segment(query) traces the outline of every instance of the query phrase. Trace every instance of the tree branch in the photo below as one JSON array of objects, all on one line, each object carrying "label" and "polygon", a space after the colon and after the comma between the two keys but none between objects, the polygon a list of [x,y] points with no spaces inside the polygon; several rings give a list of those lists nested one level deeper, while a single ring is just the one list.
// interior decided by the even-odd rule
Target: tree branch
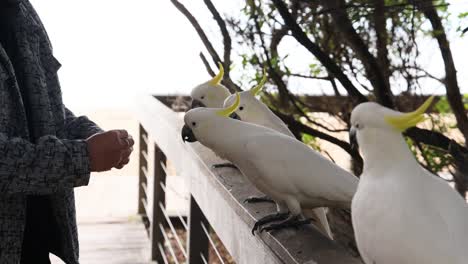
[{"label": "tree branch", "polygon": [[338,139],[334,137],[305,125],[300,122],[296,120],[291,116],[272,109],[272,111],[286,123],[291,130],[298,131],[322,139],[338,146],[351,155],[361,166],[363,162],[359,152],[351,148],[349,143]]},{"label": "tree branch", "polygon": [[432,1],[425,0],[421,1],[411,0],[411,2],[417,6],[425,15],[431,23],[433,30],[434,37],[437,39],[442,57],[444,62],[446,75],[445,80],[448,101],[456,118],[458,128],[464,136],[467,145],[468,147],[468,120],[467,113],[464,106],[462,96],[458,84],[455,66],[449,42],[446,35],[441,19],[438,14],[436,8],[432,5]]},{"label": "tree branch", "polygon": [[279,12],[285,23],[291,31],[296,40],[300,43],[316,57],[329,72],[333,74],[336,78],[340,82],[350,95],[354,99],[355,103],[361,103],[369,100],[362,94],[359,91],[343,72],[339,66],[325,53],[321,49],[318,45],[312,42],[305,33],[296,22],[289,11],[285,3],[281,0],[272,0],[276,8]]},{"label": "tree branch", "polygon": [[387,46],[389,37],[388,36],[386,20],[387,19],[385,11],[385,0],[374,0],[375,6],[374,15],[374,19],[375,29],[377,40],[377,59],[383,73],[385,81],[387,82],[388,87],[390,87],[389,79],[390,77],[390,62],[388,56],[388,50]]},{"label": "tree branch", "polygon": [[[402,10],[412,10],[413,6],[411,3],[403,3],[401,4],[397,4],[385,5],[384,7],[386,11],[391,12],[393,8],[395,11],[393,12],[399,12]],[[350,4],[346,4],[344,8],[346,9],[359,8],[376,8],[375,3],[373,4],[368,3],[360,4],[356,4],[352,3]],[[315,16],[326,14],[327,14],[335,10],[335,8],[324,8],[319,11],[312,14]],[[443,4],[432,5],[435,7],[446,7],[450,4],[441,3]]]},{"label": "tree branch", "polygon": [[[220,58],[218,54],[202,28],[196,19],[185,6],[176,0],[170,0],[177,9],[187,18],[198,34],[203,43],[213,60],[214,64],[223,63],[225,70],[225,74],[223,80],[223,82],[231,92],[241,91],[240,87],[232,81],[229,74],[230,60],[231,44],[231,40],[228,33],[228,39],[226,39],[224,35],[227,31],[225,23],[224,22],[214,6],[209,0],[205,0],[205,3],[217,22],[220,27],[223,33],[223,27],[226,31],[223,35],[224,40],[225,44],[224,51],[224,62]],[[202,60],[206,67],[207,63],[205,56],[205,60]],[[223,21],[221,23],[218,19]]]},{"label": "tree branch", "polygon": [[327,76],[315,76],[302,74],[296,73],[291,73],[290,76],[298,77],[307,79],[311,79],[324,80],[329,81],[331,77]]},{"label": "tree branch", "polygon": [[[252,16],[256,30],[260,39],[260,45],[265,55],[265,58],[268,69],[269,76],[270,76],[277,86],[280,98],[281,105],[286,105],[286,99],[289,99],[292,103],[293,99],[289,95],[289,91],[288,91],[286,83],[282,80],[283,74],[273,65],[271,60],[270,51],[278,56],[278,52],[276,49],[272,51],[267,49],[265,41],[263,32],[261,31],[261,27],[258,18],[258,9],[254,1],[252,1],[251,5],[254,12]],[[283,38],[281,37],[278,41],[279,41]],[[274,47],[277,48],[277,46]]]},{"label": "tree branch", "polygon": [[336,96],[341,96],[341,93],[339,91],[334,77],[330,76],[329,79],[329,80],[331,84],[333,89]]},{"label": "tree branch", "polygon": [[404,134],[410,137],[412,140],[436,147],[448,153],[454,157],[454,159],[461,161],[460,163],[468,164],[468,149],[462,146],[455,141],[447,137],[441,133],[434,131],[427,130],[415,127],[407,130]]},{"label": "tree branch", "polygon": [[419,76],[415,75],[414,78],[423,78],[425,77],[430,78],[439,82],[444,85],[445,85],[445,81],[442,79],[437,77],[430,73],[426,70],[417,66],[408,65],[406,66],[402,66],[394,67],[393,69],[401,72],[404,71],[408,74],[408,69],[412,69],[416,71],[420,71],[421,72],[425,74]]},{"label": "tree branch", "polygon": [[332,9],[330,13],[332,17],[336,27],[340,32],[344,39],[355,52],[362,63],[366,71],[366,74],[374,89],[373,90],[378,102],[382,105],[390,108],[394,107],[389,81],[386,78],[377,60],[369,51],[366,44],[355,30],[350,19],[349,18],[345,8],[346,4],[343,0],[321,0],[321,4],[327,8]]},{"label": "tree branch", "polygon": [[170,0],[177,9],[187,18],[198,34],[204,45],[207,49],[210,55],[213,59],[213,62],[217,65],[218,62],[222,62],[218,54],[209,40],[207,36],[202,28],[194,16],[188,10],[183,4],[176,0]]},{"label": "tree branch", "polygon": [[217,23],[219,27],[223,37],[224,51],[224,62],[225,74],[225,78],[229,78],[231,59],[232,41],[225,22],[221,16],[216,8],[211,1],[212,0],[204,0],[204,2],[207,7],[212,14],[214,19]]},{"label": "tree branch", "polygon": [[215,72],[212,69],[204,54],[201,51],[199,55],[203,63],[204,64],[207,71],[212,77],[215,76]]}]

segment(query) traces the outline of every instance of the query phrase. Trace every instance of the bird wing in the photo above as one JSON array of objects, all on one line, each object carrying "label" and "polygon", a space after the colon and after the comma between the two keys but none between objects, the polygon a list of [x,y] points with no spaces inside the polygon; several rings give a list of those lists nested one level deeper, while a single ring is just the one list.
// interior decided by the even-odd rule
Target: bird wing
[{"label": "bird wing", "polygon": [[431,204],[436,207],[437,212],[441,217],[445,225],[444,227],[447,231],[450,238],[451,250],[453,251],[453,255],[460,257],[460,260],[464,259],[468,259],[468,252],[465,247],[468,243],[468,206],[462,197],[442,179],[433,175],[427,171],[423,170],[424,177],[428,177],[426,192],[426,196]]},{"label": "bird wing", "polygon": [[254,166],[259,176],[264,183],[277,192],[293,195],[302,195],[306,197],[316,198],[317,197],[333,201],[350,201],[356,190],[358,181],[357,178],[323,157],[318,153],[306,145],[293,138],[274,132],[271,132],[263,134],[250,136],[245,142],[244,148],[252,168]]}]

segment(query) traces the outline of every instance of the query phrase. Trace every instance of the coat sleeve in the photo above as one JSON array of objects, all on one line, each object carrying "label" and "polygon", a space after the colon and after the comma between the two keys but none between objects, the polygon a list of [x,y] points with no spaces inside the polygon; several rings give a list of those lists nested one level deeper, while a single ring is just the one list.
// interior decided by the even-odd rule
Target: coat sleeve
[{"label": "coat sleeve", "polygon": [[103,132],[103,130],[96,124],[85,116],[81,116],[77,117],[68,108],[64,107],[65,111],[65,133],[68,139],[85,139],[97,133]]},{"label": "coat sleeve", "polygon": [[87,185],[90,177],[90,165],[87,144],[84,140],[61,140],[52,136],[46,136],[39,139],[37,144],[33,144],[26,140],[19,138],[9,138],[0,132],[0,193],[7,193],[12,194],[16,193],[29,194],[46,194],[55,192],[61,189],[66,189],[80,186]]}]

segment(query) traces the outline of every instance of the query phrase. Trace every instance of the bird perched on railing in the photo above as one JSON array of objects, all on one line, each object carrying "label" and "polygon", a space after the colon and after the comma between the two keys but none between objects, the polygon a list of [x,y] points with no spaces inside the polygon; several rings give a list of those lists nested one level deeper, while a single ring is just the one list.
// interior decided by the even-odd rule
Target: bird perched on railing
[{"label": "bird perched on railing", "polygon": [[212,79],[193,88],[191,92],[191,96],[192,100],[191,109],[198,107],[203,107],[222,108],[225,99],[231,94],[227,88],[221,84],[224,74],[224,70],[223,65],[219,62],[219,73],[214,77]]},{"label": "bird perched on railing", "polygon": [[443,180],[426,171],[415,159],[401,133],[408,128],[414,126],[425,119],[424,112],[431,104],[433,96],[415,111],[410,113],[402,113],[386,108],[375,103],[362,103],[352,111],[350,137],[358,144],[364,160],[364,166],[357,192],[352,203],[352,217],[358,248],[366,264],[384,264],[388,263],[411,264],[419,263],[430,264],[450,263],[455,264],[468,263],[468,207],[465,201]]},{"label": "bird perched on railing", "polygon": [[248,179],[261,191],[273,199],[277,204],[278,212],[264,217],[255,223],[252,231],[258,230],[272,230],[287,227],[296,227],[310,222],[301,216],[301,206],[312,209],[319,207],[340,207],[349,208],[358,183],[357,178],[326,159],[306,145],[299,141],[269,128],[229,118],[230,115],[236,111],[240,103],[240,97],[238,93],[233,105],[223,109],[203,108],[194,109],[187,112],[184,118],[185,125],[182,131],[182,139],[189,142],[199,142],[235,164]]},{"label": "bird perched on railing", "polygon": [[[294,134],[289,129],[287,125],[278,117],[262,102],[255,97],[260,94],[267,80],[267,76],[264,71],[263,77],[259,84],[248,91],[239,92],[240,98],[240,104],[237,110],[235,111],[236,115],[240,120],[270,128],[278,132],[295,139]],[[325,208],[320,207],[312,210],[312,216],[318,220],[317,226],[331,239],[334,239],[327,219]],[[235,102],[236,95],[231,95],[224,101],[224,107],[227,107]],[[268,198],[249,197],[246,201],[260,201],[268,199]]]},{"label": "bird perched on railing", "polygon": [[[192,101],[190,109],[201,107],[222,108],[224,102],[227,97],[231,95],[230,91],[226,87],[221,84],[224,74],[224,68],[221,62],[218,65],[219,69],[219,73],[214,77],[210,80],[199,85],[192,89],[191,94]],[[215,164],[211,167],[215,168],[219,168],[228,167],[232,168],[237,169],[232,163],[222,163],[220,164]]]},{"label": "bird perched on railing", "polygon": [[[268,127],[281,133],[290,136],[294,138],[294,134],[290,131],[287,125],[277,116],[262,102],[256,98],[261,92],[267,80],[266,74],[264,73],[263,77],[259,84],[248,91],[244,91],[239,93],[240,97],[240,103],[239,108],[235,111],[236,115],[240,120],[251,123],[263,126]],[[227,97],[225,101],[223,107],[226,107],[233,104],[235,102],[236,96],[234,94]]]}]

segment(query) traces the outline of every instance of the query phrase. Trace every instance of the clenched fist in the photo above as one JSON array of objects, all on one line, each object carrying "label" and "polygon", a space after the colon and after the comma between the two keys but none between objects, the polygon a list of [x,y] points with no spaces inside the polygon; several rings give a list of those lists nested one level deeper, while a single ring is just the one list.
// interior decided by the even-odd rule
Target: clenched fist
[{"label": "clenched fist", "polygon": [[90,155],[91,171],[97,172],[107,171],[115,167],[119,169],[123,168],[129,161],[129,157],[133,150],[134,140],[128,133],[126,130],[112,130],[105,132],[96,134],[90,137],[86,140],[88,147],[89,157]]}]

